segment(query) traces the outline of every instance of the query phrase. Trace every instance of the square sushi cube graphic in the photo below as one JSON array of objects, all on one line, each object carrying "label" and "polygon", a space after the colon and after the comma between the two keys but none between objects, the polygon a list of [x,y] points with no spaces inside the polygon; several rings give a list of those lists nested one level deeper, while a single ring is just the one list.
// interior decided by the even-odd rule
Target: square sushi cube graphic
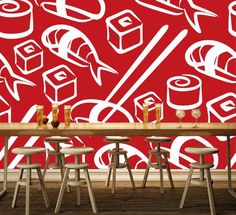
[{"label": "square sushi cube graphic", "polygon": [[15,46],[14,49],[15,57],[15,61],[16,65],[22,73],[26,75],[34,72],[43,67],[43,51],[41,47],[33,40],[28,40],[24,42]]},{"label": "square sushi cube graphic", "polygon": [[232,92],[227,92],[229,93],[224,94],[209,101],[206,104],[208,115],[208,122],[219,122],[234,121],[235,123],[236,117],[236,94]]},{"label": "square sushi cube graphic", "polygon": [[56,103],[59,105],[67,102],[71,100],[77,96],[77,78],[75,75],[67,66],[63,65],[60,65],[47,71],[43,73],[44,91],[45,94],[51,103]]},{"label": "square sushi cube graphic", "polygon": [[143,105],[144,103],[148,105],[148,121],[151,122],[156,122],[156,117],[155,104],[160,103],[161,105],[161,115],[160,120],[162,120],[164,115],[163,112],[163,102],[155,92],[153,92],[151,91],[139,96],[134,99],[135,115],[137,119],[139,122],[143,122]]},{"label": "square sushi cube graphic", "polygon": [[141,45],[142,45],[143,41],[143,24],[139,18],[130,10],[124,10],[107,18],[106,20],[107,30],[107,39],[110,44],[117,53],[122,54],[132,50],[136,48]]}]

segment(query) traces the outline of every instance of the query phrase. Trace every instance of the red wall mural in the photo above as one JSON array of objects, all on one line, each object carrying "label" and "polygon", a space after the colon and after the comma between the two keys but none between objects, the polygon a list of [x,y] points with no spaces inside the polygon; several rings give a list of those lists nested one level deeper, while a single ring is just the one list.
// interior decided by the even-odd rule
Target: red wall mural
[{"label": "red wall mural", "polygon": [[[83,122],[142,122],[142,105],[146,102],[149,106],[149,122],[155,122],[154,103],[161,103],[162,113],[161,122],[178,122],[175,111],[180,108],[186,112],[182,122],[195,122],[190,110],[198,108],[201,110],[200,122],[234,122],[236,117],[236,1],[182,0],[97,0],[90,1],[56,0],[0,0],[0,122],[36,122],[36,105],[44,105],[44,113],[51,120],[51,105],[56,102],[59,106],[59,120],[63,121],[63,105],[72,105],[71,120],[78,123]],[[186,168],[194,157],[190,157],[184,153],[184,147],[191,145],[215,146],[220,149],[219,154],[208,158],[214,162],[216,168],[222,169],[226,168],[226,146],[224,137],[173,137],[173,142],[164,146],[170,153],[169,160],[173,168]],[[72,143],[61,145],[68,148],[71,144],[93,146],[97,152],[85,158],[92,163],[91,168],[105,168],[108,162],[107,150],[114,146],[104,144],[102,137],[72,137]],[[155,146],[144,141],[143,137],[133,137],[131,142],[121,146],[127,150],[133,168],[143,168],[147,159],[147,152]],[[44,146],[43,137],[9,137],[9,150],[17,146]],[[23,157],[10,154],[10,168],[14,168]],[[236,147],[232,146],[232,166],[236,161]],[[4,153],[1,147],[0,156],[2,166]],[[233,136],[232,145],[236,144],[236,140]],[[44,163],[45,157],[40,158]]]}]

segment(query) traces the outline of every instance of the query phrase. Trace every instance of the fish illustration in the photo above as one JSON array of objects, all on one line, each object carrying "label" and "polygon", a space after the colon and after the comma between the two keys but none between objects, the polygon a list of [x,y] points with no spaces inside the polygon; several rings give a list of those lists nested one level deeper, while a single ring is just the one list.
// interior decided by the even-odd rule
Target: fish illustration
[{"label": "fish illustration", "polygon": [[71,63],[80,67],[89,67],[92,75],[97,84],[100,86],[102,85],[101,76],[102,71],[106,71],[112,73],[117,74],[117,71],[112,68],[100,60],[96,51],[93,45],[86,35],[79,30],[71,26],[67,25],[55,25],[46,29],[43,33],[41,39],[43,44],[54,54]]},{"label": "fish illustration", "polygon": [[19,94],[18,91],[18,86],[19,84],[31,86],[35,86],[36,85],[32,82],[20,76],[15,74],[5,57],[0,53],[0,84],[1,84],[5,83],[5,85],[7,89],[12,96],[12,97],[18,101],[20,100]]},{"label": "fish illustration", "polygon": [[179,2],[177,6],[176,4],[176,0],[135,0],[137,3],[145,7],[155,10],[159,12],[164,13],[175,16],[183,15],[184,14],[187,20],[190,25],[196,32],[201,33],[201,30],[198,18],[200,16],[204,16],[217,17],[217,14],[214,13],[208,10],[197,5],[192,1],[194,0],[179,0]]}]

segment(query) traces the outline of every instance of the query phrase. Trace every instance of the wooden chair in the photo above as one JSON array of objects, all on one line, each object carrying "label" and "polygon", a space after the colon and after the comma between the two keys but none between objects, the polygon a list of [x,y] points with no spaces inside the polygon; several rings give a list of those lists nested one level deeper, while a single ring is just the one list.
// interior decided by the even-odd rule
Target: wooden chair
[{"label": "wooden chair", "polygon": [[[75,162],[73,163],[66,163],[65,166],[65,171],[64,175],[59,194],[55,210],[55,213],[59,213],[64,193],[66,185],[77,187],[77,205],[81,205],[80,198],[80,187],[81,185],[80,170],[84,170],[85,178],[87,186],[93,213],[97,213],[97,209],[95,200],[92,187],[91,184],[88,170],[89,164],[85,163],[80,163],[80,155],[94,152],[94,149],[90,147],[71,147],[69,148],[64,148],[60,150],[60,153],[65,154],[74,155],[75,157]],[[75,179],[69,179],[69,174],[72,169],[76,170],[75,171]]]},{"label": "wooden chair", "polygon": [[[115,193],[116,179],[116,170],[120,168],[127,168],[130,178],[133,190],[135,187],[135,185],[133,177],[130,166],[128,160],[127,153],[128,152],[119,147],[120,142],[121,143],[126,143],[130,141],[130,138],[126,136],[106,136],[104,140],[109,143],[115,143],[116,147],[108,152],[111,158],[108,167],[109,167],[107,179],[106,184],[107,187],[109,187],[111,176],[112,171],[113,171],[112,180],[112,193]],[[120,162],[120,156],[124,156],[124,158],[125,162],[123,163]]]},{"label": "wooden chair", "polygon": [[[209,200],[211,215],[215,215],[216,214],[215,209],[215,203],[213,190],[212,186],[213,182],[211,178],[210,169],[214,166],[213,163],[205,163],[204,160],[204,155],[210,155],[216,153],[218,153],[219,150],[217,148],[203,147],[188,147],[184,150],[188,153],[201,155],[200,156],[200,158],[199,162],[195,162],[190,164],[190,170],[185,186],[180,205],[180,209],[184,208],[184,204],[187,194],[190,183],[191,182],[198,185],[202,186],[206,186],[207,188]],[[198,178],[192,179],[192,175],[195,168],[200,170],[200,177]],[[206,178],[204,178],[204,177],[204,172],[205,170]]]},{"label": "wooden chair", "polygon": [[[159,169],[160,179],[160,193],[164,193],[163,171],[164,167],[167,171],[167,172],[171,188],[174,188],[174,185],[171,173],[167,156],[168,152],[169,151],[167,151],[160,149],[160,145],[171,141],[171,138],[167,137],[163,137],[151,136],[144,139],[148,142],[153,142],[151,143],[156,144],[156,148],[154,150],[150,150],[149,153],[149,157],[148,162],[144,176],[142,187],[145,187],[146,185],[147,180],[149,171],[151,167],[152,168]],[[152,163],[153,156],[156,156],[156,162]],[[164,163],[162,160],[164,157]]]},{"label": "wooden chair", "polygon": [[[55,146],[55,150],[47,150],[47,157],[44,170],[43,173],[43,178],[45,178],[46,173],[47,169],[60,169],[61,175],[61,179],[63,179],[64,171],[64,155],[60,153],[60,143],[70,142],[72,140],[68,137],[56,136],[50,136],[52,137],[47,137],[43,140],[48,143],[56,145]],[[50,159],[51,157],[55,157],[55,163],[50,163]]]},{"label": "wooden chair", "polygon": [[[25,186],[26,188],[26,192],[25,211],[25,215],[29,215],[30,194],[30,187],[36,180],[31,178],[31,170],[36,169],[38,175],[38,179],[37,182],[39,181],[40,183],[42,192],[46,206],[48,209],[50,206],[48,196],[46,191],[44,182],[40,167],[41,167],[41,164],[37,163],[32,163],[32,158],[31,156],[36,154],[45,153],[45,149],[44,148],[36,147],[18,147],[20,148],[15,148],[11,151],[15,154],[19,154],[24,155],[27,157],[27,162],[18,164],[17,166],[19,169],[19,176],[16,185],[12,203],[12,207],[13,209],[16,205],[17,199],[19,192],[20,186]],[[26,178],[23,178],[23,175],[25,169],[26,171]]]}]

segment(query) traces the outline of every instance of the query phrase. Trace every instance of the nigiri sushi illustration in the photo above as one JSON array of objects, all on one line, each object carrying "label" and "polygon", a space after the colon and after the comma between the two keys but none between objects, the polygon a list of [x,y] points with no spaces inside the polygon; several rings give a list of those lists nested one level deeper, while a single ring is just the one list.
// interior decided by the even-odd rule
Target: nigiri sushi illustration
[{"label": "nigiri sushi illustration", "polygon": [[235,72],[236,58],[236,53],[234,49],[227,45],[218,41],[214,40],[201,40],[191,45],[187,50],[185,54],[185,58],[187,63],[199,72],[210,77],[229,83],[236,84],[236,76]]},{"label": "nigiri sushi illustration", "polygon": [[18,101],[20,100],[19,94],[18,91],[18,85],[20,84],[25,85],[34,86],[36,85],[32,82],[16,74],[15,74],[10,65],[4,56],[0,53],[0,85],[4,83],[9,93]]},{"label": "nigiri sushi illustration", "polygon": [[[105,13],[106,7],[104,0],[94,0],[86,3],[88,8],[84,9],[83,10],[82,5],[85,4],[85,1],[79,2],[81,1],[69,0],[34,0],[37,5],[41,7],[47,12],[56,16],[58,16],[72,21],[79,22],[88,22],[92,20],[97,20],[101,18],[102,18]],[[99,10],[100,11],[90,12],[93,11],[94,6],[98,6]]]},{"label": "nigiri sushi illustration", "polygon": [[159,12],[164,13],[175,16],[182,15],[184,14],[188,22],[191,26],[196,32],[201,33],[201,30],[200,25],[198,20],[198,16],[209,16],[214,17],[218,16],[214,13],[208,10],[197,5],[192,1],[194,0],[179,0],[179,2],[176,6],[176,0],[135,0],[137,3],[145,7],[155,10]]},{"label": "nigiri sushi illustration", "polygon": [[84,33],[77,29],[73,27],[68,25],[64,25],[60,24],[61,25],[55,25],[48,28],[43,32],[41,39],[43,44],[54,54],[71,63],[80,67],[89,67],[89,68],[94,79],[100,87],[102,85],[101,76],[102,71],[105,71],[116,74],[118,72],[100,60],[96,51],[92,43]]}]

